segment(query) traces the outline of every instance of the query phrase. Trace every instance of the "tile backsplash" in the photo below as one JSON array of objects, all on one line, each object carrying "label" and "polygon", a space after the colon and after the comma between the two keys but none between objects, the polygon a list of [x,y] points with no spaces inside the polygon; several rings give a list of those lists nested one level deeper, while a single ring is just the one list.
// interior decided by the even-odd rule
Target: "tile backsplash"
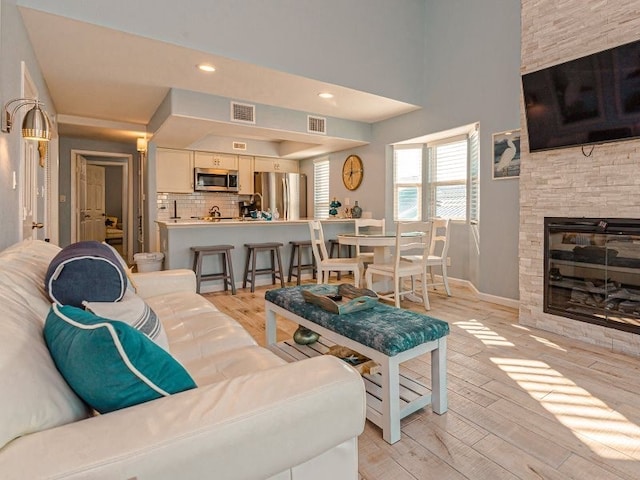
[{"label": "tile backsplash", "polygon": [[157,206],[158,210],[157,217],[158,221],[165,221],[174,216],[174,201],[177,212],[177,216],[183,219],[188,219],[192,217],[198,217],[207,216],[210,210],[214,205],[218,206],[222,217],[239,217],[239,201],[251,201],[251,195],[241,195],[229,193],[199,192],[194,192],[190,194],[166,193],[157,193]]}]

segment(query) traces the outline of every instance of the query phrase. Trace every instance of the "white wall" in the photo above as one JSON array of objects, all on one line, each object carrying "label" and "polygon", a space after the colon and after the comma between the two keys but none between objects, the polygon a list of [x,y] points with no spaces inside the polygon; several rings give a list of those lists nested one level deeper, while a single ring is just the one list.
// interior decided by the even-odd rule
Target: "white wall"
[{"label": "white wall", "polygon": [[[44,101],[50,118],[54,118],[55,112],[43,79],[14,0],[2,0],[0,10],[0,104],[4,105],[9,100],[20,97],[22,80],[21,61],[24,61],[40,95],[40,99]],[[10,134],[0,133],[0,197],[2,204],[0,211],[0,250],[21,239],[22,226],[21,222],[19,188],[13,189],[13,171],[20,185],[22,168],[20,158],[20,151],[22,143],[19,128],[14,128]],[[44,204],[40,196],[38,221],[44,221]],[[39,186],[44,185],[44,169],[39,169]]]}]

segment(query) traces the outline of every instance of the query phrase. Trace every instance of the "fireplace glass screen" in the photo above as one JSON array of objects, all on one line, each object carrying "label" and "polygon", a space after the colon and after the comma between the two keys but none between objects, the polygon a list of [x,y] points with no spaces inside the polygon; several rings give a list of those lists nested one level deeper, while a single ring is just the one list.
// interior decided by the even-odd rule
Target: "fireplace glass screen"
[{"label": "fireplace glass screen", "polygon": [[640,219],[565,218],[547,217],[545,223],[544,312],[640,334]]}]

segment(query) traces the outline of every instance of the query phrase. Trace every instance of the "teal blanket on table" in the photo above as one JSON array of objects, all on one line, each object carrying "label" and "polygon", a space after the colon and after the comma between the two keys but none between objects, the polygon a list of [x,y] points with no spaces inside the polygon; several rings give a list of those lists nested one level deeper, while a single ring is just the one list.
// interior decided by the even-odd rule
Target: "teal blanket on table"
[{"label": "teal blanket on table", "polygon": [[346,314],[334,314],[304,300],[301,291],[306,288],[319,295],[333,294],[337,293],[337,285],[304,285],[306,286],[290,287],[270,290],[265,293],[266,300],[310,321],[350,339],[372,348],[389,356],[393,356],[417,346],[440,338],[449,334],[449,326],[447,322],[409,310],[397,308],[380,303],[376,304],[373,308]]}]

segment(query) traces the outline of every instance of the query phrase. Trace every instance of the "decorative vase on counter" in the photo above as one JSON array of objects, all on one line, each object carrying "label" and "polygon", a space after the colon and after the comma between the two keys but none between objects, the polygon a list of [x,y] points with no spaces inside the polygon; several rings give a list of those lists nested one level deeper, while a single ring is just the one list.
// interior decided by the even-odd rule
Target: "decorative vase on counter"
[{"label": "decorative vase on counter", "polygon": [[362,210],[360,206],[358,205],[358,201],[355,201],[355,204],[353,208],[352,206],[351,213],[352,218],[361,218],[362,214]]},{"label": "decorative vase on counter", "polygon": [[336,217],[338,213],[338,209],[342,204],[334,197],[330,205],[329,215],[332,217]]}]

